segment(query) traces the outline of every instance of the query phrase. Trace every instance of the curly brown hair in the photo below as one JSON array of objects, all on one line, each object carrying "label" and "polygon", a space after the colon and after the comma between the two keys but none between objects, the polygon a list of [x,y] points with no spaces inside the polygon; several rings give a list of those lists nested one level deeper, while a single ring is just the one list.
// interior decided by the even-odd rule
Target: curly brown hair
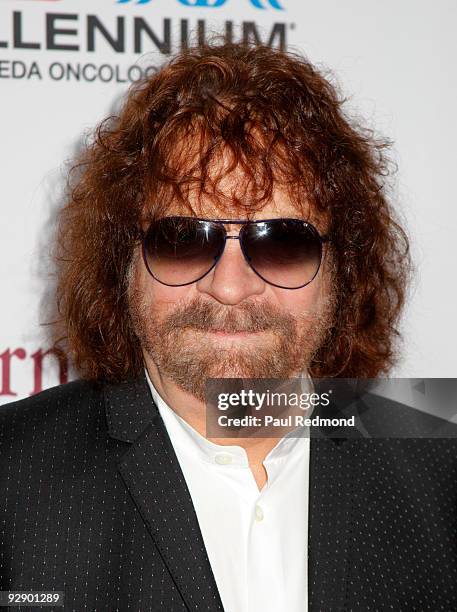
[{"label": "curly brown hair", "polygon": [[[298,208],[310,202],[315,213],[326,219],[336,271],[338,301],[335,319],[330,333],[310,364],[309,373],[315,377],[373,378],[389,372],[398,359],[398,325],[411,268],[408,239],[389,200],[386,178],[393,168],[385,153],[391,143],[374,137],[373,132],[348,119],[342,108],[344,101],[335,85],[299,53],[275,50],[260,44],[213,41],[189,48],[169,60],[157,73],[133,85],[119,115],[104,119],[69,174],[68,198],[59,215],[55,257],[57,264],[57,305],[60,318],[56,323],[55,349],[65,343],[65,350],[83,378],[119,381],[138,375],[144,366],[140,344],[129,318],[127,291],[129,269],[144,219],[164,215],[173,200],[193,210],[186,197],[191,188],[210,195],[213,202],[250,214],[268,200],[276,183],[286,186]],[[212,176],[213,162],[222,149],[230,152],[231,168],[241,168],[249,189],[224,201],[224,196],[217,188],[219,177]]]}]

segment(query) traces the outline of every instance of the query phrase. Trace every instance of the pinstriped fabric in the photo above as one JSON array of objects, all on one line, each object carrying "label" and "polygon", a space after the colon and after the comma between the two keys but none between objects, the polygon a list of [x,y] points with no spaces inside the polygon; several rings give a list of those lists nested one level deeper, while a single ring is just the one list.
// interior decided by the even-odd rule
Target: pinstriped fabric
[{"label": "pinstriped fabric", "polygon": [[[175,612],[187,610],[220,610],[216,597],[204,607],[199,600],[187,607],[170,571],[153,540],[120,473],[117,465],[133,447],[130,443],[108,437],[103,396],[98,387],[80,380],[44,391],[33,397],[4,406],[0,411],[0,445],[1,450],[0,485],[3,497],[0,508],[0,589],[61,590],[67,595],[65,610],[80,611],[168,610]],[[189,523],[182,506],[174,506],[171,499],[160,499],[160,493],[167,488],[160,481],[157,488],[157,499],[147,500],[153,504],[152,511],[165,517],[172,537],[179,547],[195,545],[191,529],[188,537]],[[138,402],[133,404],[141,413],[129,426],[138,432],[147,421],[147,411],[152,417],[151,404]],[[182,568],[186,580],[196,581],[198,589],[205,591],[198,582],[204,573],[197,566]],[[176,473],[170,470],[171,487],[175,486]],[[125,401],[132,399],[127,393]]]},{"label": "pinstriped fabric", "polygon": [[[162,421],[144,378],[116,385],[74,381],[0,408],[0,589],[63,590],[66,595],[65,611],[221,612],[222,606],[206,553],[190,495]],[[363,611],[457,611],[457,449],[455,439],[431,440],[337,440],[312,438],[310,449],[309,612]],[[376,419],[400,418],[408,428],[408,408],[384,403],[374,414]]]},{"label": "pinstriped fabric", "polygon": [[[457,439],[348,439],[335,444],[334,440],[316,439],[311,441],[309,555],[310,610],[317,611],[375,612],[379,611],[436,612],[455,612],[457,608]],[[405,423],[411,418],[410,409],[393,404],[392,408]],[[379,401],[380,417],[389,418],[390,408]]]}]

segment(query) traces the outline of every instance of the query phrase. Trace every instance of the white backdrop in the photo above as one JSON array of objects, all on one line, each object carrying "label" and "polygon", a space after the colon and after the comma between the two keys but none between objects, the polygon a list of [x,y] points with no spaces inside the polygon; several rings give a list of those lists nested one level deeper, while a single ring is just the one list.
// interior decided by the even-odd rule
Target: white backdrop
[{"label": "white backdrop", "polygon": [[[302,51],[316,64],[331,69],[350,100],[348,106],[394,142],[398,167],[398,202],[413,241],[413,255],[417,268],[416,281],[403,324],[405,339],[402,363],[393,374],[400,377],[456,377],[456,282],[457,215],[455,201],[457,166],[456,79],[455,72],[457,3],[453,0],[428,1],[422,0],[316,0],[152,0],[148,1],[82,0],[0,0],[0,117],[1,217],[2,239],[0,243],[1,312],[0,329],[0,403],[10,402],[61,382],[53,355],[41,357],[49,347],[45,329],[39,324],[46,319],[53,286],[47,259],[56,210],[60,203],[66,166],[87,131],[113,109],[130,82],[149,66],[155,68],[179,47],[183,32],[205,27],[209,31],[222,31],[230,21],[236,39],[244,32],[256,32],[264,42]],[[102,29],[112,35],[111,45]]]}]

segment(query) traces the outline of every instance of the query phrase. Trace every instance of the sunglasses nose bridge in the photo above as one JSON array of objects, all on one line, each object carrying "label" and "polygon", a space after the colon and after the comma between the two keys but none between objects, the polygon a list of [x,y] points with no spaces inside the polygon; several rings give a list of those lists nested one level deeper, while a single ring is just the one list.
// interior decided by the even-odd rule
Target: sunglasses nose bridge
[{"label": "sunglasses nose bridge", "polygon": [[[251,262],[250,264],[251,257],[250,257],[246,254],[242,240],[242,232],[241,232],[237,235],[227,235],[225,236],[224,247],[225,245],[225,241],[229,240],[230,239],[238,240],[240,245],[241,251],[244,258],[252,268]],[[222,255],[222,252],[219,258],[219,260]]]},{"label": "sunglasses nose bridge", "polygon": [[225,247],[227,242],[227,240],[238,240],[240,245],[241,252],[243,256],[243,257],[248,263],[250,266],[250,261],[249,263],[250,258],[246,255],[242,242],[241,233],[240,233],[236,235],[225,235],[224,244],[222,250],[219,255],[217,259],[219,261],[222,257],[225,251]]}]

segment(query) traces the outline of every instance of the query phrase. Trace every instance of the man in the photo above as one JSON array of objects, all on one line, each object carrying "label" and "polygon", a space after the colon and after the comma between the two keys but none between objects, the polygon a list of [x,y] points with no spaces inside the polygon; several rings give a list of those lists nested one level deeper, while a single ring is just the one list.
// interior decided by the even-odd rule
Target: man
[{"label": "man", "polygon": [[[456,489],[457,461],[453,439],[351,439],[351,435],[206,436],[207,379],[298,379],[304,389],[314,389],[319,378],[374,378],[389,373],[397,357],[397,325],[404,301],[409,269],[408,243],[387,196],[385,144],[348,122],[334,87],[304,58],[255,45],[213,43],[180,53],[156,74],[133,88],[120,115],[102,123],[80,160],[60,217],[56,257],[59,264],[57,295],[62,336],[81,378],[3,408],[0,476],[5,503],[1,519],[1,589],[65,592],[65,610],[267,611],[400,610],[457,610]],[[363,422],[369,436],[385,423],[412,426],[412,416],[397,403],[376,403]]]}]

